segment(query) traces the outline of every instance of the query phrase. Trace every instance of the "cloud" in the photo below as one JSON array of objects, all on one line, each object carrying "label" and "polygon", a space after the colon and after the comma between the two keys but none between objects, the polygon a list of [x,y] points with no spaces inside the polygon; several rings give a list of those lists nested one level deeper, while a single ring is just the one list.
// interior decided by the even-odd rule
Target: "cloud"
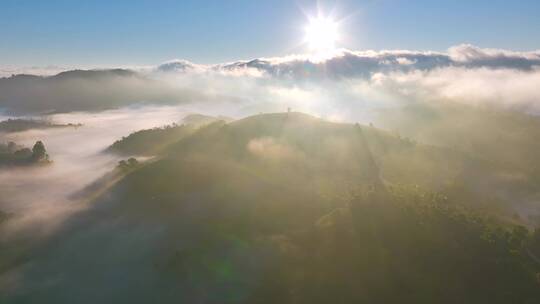
[{"label": "cloud", "polygon": [[512,69],[528,71],[540,66],[540,51],[528,52],[518,52],[489,49],[483,49],[470,45],[460,45],[452,48],[446,53],[399,50],[387,51],[361,51],[339,50],[331,57],[321,60],[312,58],[308,56],[292,56],[280,58],[257,59],[243,62],[237,62],[222,66],[223,69],[241,69],[250,68],[264,71],[272,76],[283,77],[290,77],[298,79],[331,78],[369,77],[374,73],[382,73],[399,71],[404,72],[419,70],[423,71],[449,67],[456,67],[506,69]]},{"label": "cloud", "polygon": [[530,70],[536,67],[540,66],[540,51],[526,52],[519,52],[496,49],[482,49],[471,45],[466,44],[449,48],[449,56],[456,64],[456,66],[460,66],[460,63],[468,67],[482,67],[509,68],[523,70]]},{"label": "cloud", "polygon": [[114,155],[102,153],[112,142],[137,130],[151,128],[181,121],[184,116],[195,109],[172,107],[160,107],[147,106],[143,107],[131,107],[94,113],[77,112],[47,116],[51,120],[61,123],[75,122],[84,124],[79,128],[67,128],[35,130],[0,135],[0,141],[13,141],[25,146],[31,146],[38,140],[42,140],[53,162],[48,166],[40,167],[0,168],[0,211],[14,214],[15,218],[7,222],[0,230],[0,241],[14,234],[29,233],[33,236],[40,234],[46,234],[54,229],[73,213],[84,209],[88,206],[80,201],[75,194],[114,168],[120,157]]},{"label": "cloud", "polygon": [[360,51],[340,50],[327,58],[314,58],[307,55],[295,55],[271,58],[263,58],[212,65],[199,65],[183,60],[172,60],[153,67],[135,67],[131,69],[93,70],[76,70],[64,72],[53,76],[39,76],[21,75],[0,79],[0,111],[15,114],[30,114],[54,112],[87,111],[97,111],[139,104],[181,105],[197,104],[229,112],[233,103],[236,111],[224,114],[234,116],[280,110],[292,107],[297,110],[330,117],[366,116],[366,108],[393,106],[416,99],[434,101],[438,99],[475,104],[484,103],[495,106],[512,107],[537,113],[538,93],[533,89],[540,73],[540,51],[524,52],[480,48],[469,45],[460,45],[443,52],[398,50],[386,51]]},{"label": "cloud", "polygon": [[451,61],[447,55],[430,52],[388,51],[374,52],[376,51],[367,51],[357,52],[346,50],[340,50],[330,57],[322,60],[319,58],[312,58],[309,56],[292,56],[281,58],[258,59],[246,62],[238,62],[223,66],[222,68],[231,70],[243,68],[250,68],[264,71],[270,76],[283,78],[316,80],[325,78],[332,79],[354,78],[361,77],[368,77],[373,73],[378,72],[400,70],[407,70],[431,68],[438,66],[447,66],[451,65]]},{"label": "cloud", "polygon": [[174,59],[175,60],[168,61],[163,63],[156,67],[156,71],[161,72],[184,72],[195,69],[196,65],[186,60]]},{"label": "cloud", "polygon": [[395,100],[441,102],[456,102],[475,105],[510,108],[540,115],[540,94],[537,88],[540,81],[540,69],[529,71],[510,69],[501,69],[493,70],[485,67],[481,68],[450,67],[442,69],[435,69],[430,71],[398,72],[384,74],[380,73],[374,74],[368,82],[368,86],[374,90],[386,93],[390,98]]}]

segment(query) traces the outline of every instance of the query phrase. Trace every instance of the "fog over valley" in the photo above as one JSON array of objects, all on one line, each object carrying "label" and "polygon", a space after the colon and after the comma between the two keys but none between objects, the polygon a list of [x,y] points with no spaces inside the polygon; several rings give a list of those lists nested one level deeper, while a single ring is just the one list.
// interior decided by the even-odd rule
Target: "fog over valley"
[{"label": "fog over valley", "polygon": [[511,4],[499,1],[308,1],[207,2],[103,1],[28,1],[0,2],[0,238],[0,304],[45,303],[172,303],[235,304],[419,303],[540,304],[540,48],[535,36],[540,28],[538,1],[526,0]]}]

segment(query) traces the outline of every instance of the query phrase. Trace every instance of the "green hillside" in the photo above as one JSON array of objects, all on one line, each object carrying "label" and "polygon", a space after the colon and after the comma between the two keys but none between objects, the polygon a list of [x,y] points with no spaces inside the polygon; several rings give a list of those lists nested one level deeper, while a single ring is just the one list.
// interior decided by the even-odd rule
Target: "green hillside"
[{"label": "green hillside", "polygon": [[[345,192],[367,175],[378,174],[386,183],[412,185],[436,191],[444,191],[459,196],[464,196],[477,207],[488,206],[491,212],[498,208],[504,209],[505,214],[515,216],[514,208],[523,200],[524,204],[539,189],[527,181],[523,182],[510,177],[522,175],[518,169],[476,154],[463,152],[459,149],[420,144],[408,138],[403,138],[376,128],[351,124],[339,124],[329,122],[299,113],[271,114],[254,116],[228,124],[218,123],[180,141],[166,153],[172,158],[206,157],[212,159],[233,158],[229,161],[239,162],[249,170],[264,170],[263,175],[270,175],[277,178],[287,169],[287,176],[300,181],[305,187],[310,184],[309,192],[323,192],[328,191]],[[371,163],[376,164],[377,172],[372,173],[373,169]],[[365,158],[373,158],[368,163]]]},{"label": "green hillside", "polygon": [[152,156],[158,154],[169,145],[190,134],[194,131],[194,128],[190,126],[180,125],[173,124],[159,128],[141,130],[130,134],[128,136],[118,140],[108,147],[106,151],[123,155],[133,155]]},{"label": "green hillside", "polygon": [[503,110],[496,107],[484,107],[453,103],[424,103],[418,102],[399,108],[386,110],[380,113],[380,119],[386,128],[396,131],[403,135],[415,138],[421,142],[450,147],[491,160],[507,167],[514,167],[529,175],[538,174],[540,169],[537,156],[540,151],[540,119],[536,116],[527,114],[522,111]]},{"label": "green hillside", "polygon": [[[158,159],[131,171],[87,210],[67,221],[51,241],[35,250],[37,255],[25,278],[27,286],[33,286],[23,294],[9,295],[8,299],[31,302],[44,296],[65,304],[82,296],[98,302],[113,298],[119,301],[177,303],[534,303],[540,301],[539,263],[540,233],[533,234],[519,224],[521,219],[512,217],[507,202],[468,181],[506,172],[507,168],[453,149],[424,145],[366,126],[332,123],[300,113],[280,113],[254,116],[228,123],[221,121],[179,136],[175,142],[160,150]],[[93,290],[106,291],[96,295]]]},{"label": "green hillside", "polygon": [[198,114],[190,114],[183,118],[181,126],[175,123],[157,128],[140,130],[130,134],[126,137],[121,138],[107,148],[107,152],[117,153],[123,155],[130,155],[153,156],[158,155],[170,145],[187,136],[192,134],[196,130],[209,124],[220,121],[229,121],[232,119],[225,117],[215,117]]}]

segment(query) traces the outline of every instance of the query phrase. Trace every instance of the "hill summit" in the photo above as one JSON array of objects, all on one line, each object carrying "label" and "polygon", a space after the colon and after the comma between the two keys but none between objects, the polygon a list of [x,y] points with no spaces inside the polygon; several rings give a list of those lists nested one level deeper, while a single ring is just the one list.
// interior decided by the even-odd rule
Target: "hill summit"
[{"label": "hill summit", "polygon": [[[158,297],[161,302],[250,303],[533,303],[540,299],[538,276],[540,266],[534,259],[540,252],[540,231],[534,234],[495,213],[495,202],[481,193],[448,185],[449,181],[465,178],[473,164],[480,174],[489,174],[491,169],[479,160],[454,150],[423,145],[368,126],[334,123],[301,113],[276,113],[257,115],[230,122],[221,120],[172,136],[165,136],[166,143],[151,142],[159,146],[152,160],[127,170],[123,179],[92,203],[91,207],[66,222],[51,241],[41,246],[26,276],[30,289],[13,297],[17,300],[28,300],[44,296],[70,302],[64,291],[99,301],[113,297],[121,301],[150,302]],[[489,209],[484,208],[480,201],[490,202]],[[95,289],[109,292],[95,295]],[[129,288],[109,288],[121,285]]]}]

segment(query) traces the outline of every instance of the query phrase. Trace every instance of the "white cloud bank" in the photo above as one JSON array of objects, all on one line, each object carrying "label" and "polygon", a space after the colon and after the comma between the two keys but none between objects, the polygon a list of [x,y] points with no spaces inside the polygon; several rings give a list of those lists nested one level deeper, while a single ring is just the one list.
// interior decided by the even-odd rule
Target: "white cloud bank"
[{"label": "white cloud bank", "polygon": [[483,49],[470,45],[460,45],[451,48],[445,53],[426,51],[410,51],[404,50],[382,51],[361,51],[339,50],[332,56],[322,60],[300,55],[278,58],[259,59],[214,66],[210,68],[227,70],[254,69],[263,71],[272,76],[297,78],[301,79],[328,78],[333,79],[367,77],[375,73],[380,73],[400,71],[405,72],[417,70],[427,71],[437,69],[451,67],[476,68],[507,69],[530,71],[540,67],[540,51],[526,52],[520,52],[492,49]]},{"label": "white cloud bank", "polygon": [[0,211],[18,215],[0,230],[0,244],[4,237],[8,237],[15,232],[24,232],[29,228],[33,235],[47,232],[61,223],[64,218],[86,206],[72,196],[114,168],[121,157],[102,152],[116,140],[137,130],[157,127],[181,121],[190,109],[175,107],[150,107],[132,107],[95,113],[76,112],[52,115],[47,118],[59,123],[77,122],[84,124],[77,128],[58,128],[26,131],[0,135],[0,142],[13,141],[30,148],[37,140],[42,140],[53,162],[49,165],[41,167],[26,167],[0,168]]},{"label": "white cloud bank", "polygon": [[71,71],[48,77],[19,76],[0,79],[0,109],[13,114],[41,113],[55,111],[66,112],[110,109],[138,103],[163,104],[191,104],[204,102],[209,107],[215,106],[224,109],[223,104],[234,104],[237,112],[243,115],[269,111],[282,110],[288,107],[329,117],[340,117],[345,114],[363,112],[366,107],[380,107],[418,100],[435,101],[439,99],[473,104],[509,107],[540,114],[540,94],[536,88],[540,83],[540,51],[522,52],[480,48],[470,45],[458,45],[444,52],[395,50],[391,51],[358,51],[340,50],[328,58],[312,58],[306,55],[297,55],[275,58],[266,58],[213,65],[199,65],[183,60],[173,60],[154,67],[138,67],[130,69]]}]

